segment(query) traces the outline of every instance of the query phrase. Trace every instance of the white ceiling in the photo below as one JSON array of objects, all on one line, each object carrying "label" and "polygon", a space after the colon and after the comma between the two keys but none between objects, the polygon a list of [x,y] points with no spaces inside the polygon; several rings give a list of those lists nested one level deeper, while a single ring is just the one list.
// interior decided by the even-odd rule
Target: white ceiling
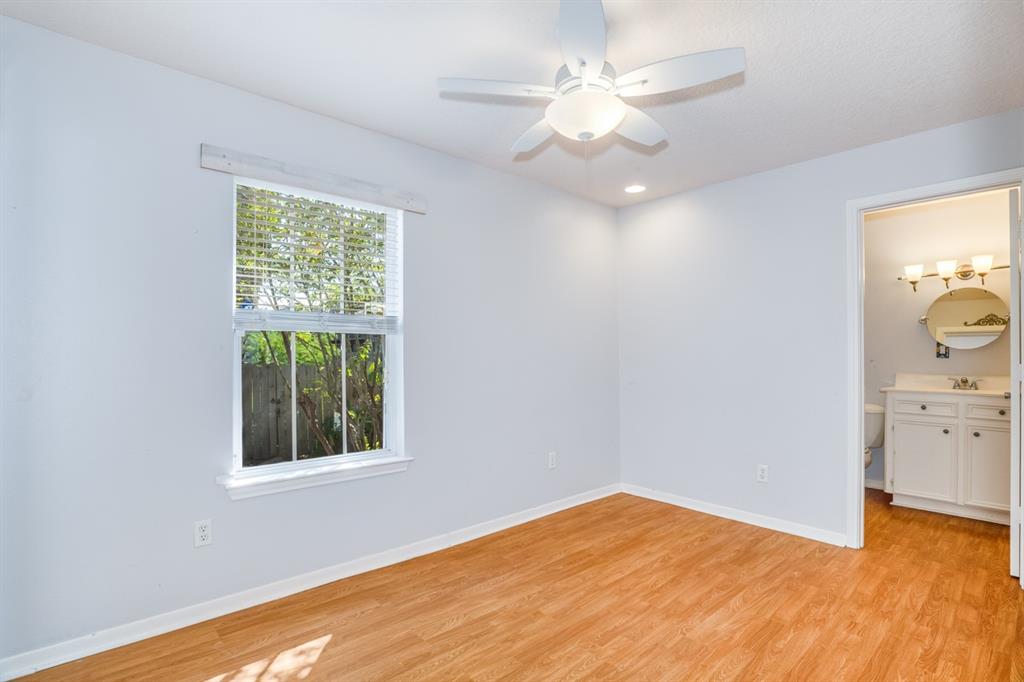
[{"label": "white ceiling", "polygon": [[[560,62],[556,31],[558,2],[372,2],[72,1],[28,2],[3,0],[1,13],[132,55],[537,180],[616,207],[963,120],[1024,106],[1024,6],[1020,1],[672,2],[607,1],[608,59],[620,73],[669,56],[724,47],[746,47],[747,73],[680,93],[632,100],[668,128],[669,144],[652,151],[610,135],[589,145],[589,166],[581,143],[557,139],[518,159],[507,150],[520,133],[542,117],[545,100],[505,100],[438,94],[436,78],[454,76],[551,83]],[[646,194],[626,195],[622,187],[637,182],[648,186]]]}]

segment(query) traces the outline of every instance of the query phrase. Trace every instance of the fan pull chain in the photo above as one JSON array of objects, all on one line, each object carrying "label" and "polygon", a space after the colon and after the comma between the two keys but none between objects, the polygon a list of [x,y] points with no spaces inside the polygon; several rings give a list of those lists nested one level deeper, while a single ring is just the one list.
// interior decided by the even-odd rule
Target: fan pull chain
[{"label": "fan pull chain", "polygon": [[584,142],[585,170],[585,175],[586,191],[589,193],[591,189],[592,182],[591,171],[589,140]]}]

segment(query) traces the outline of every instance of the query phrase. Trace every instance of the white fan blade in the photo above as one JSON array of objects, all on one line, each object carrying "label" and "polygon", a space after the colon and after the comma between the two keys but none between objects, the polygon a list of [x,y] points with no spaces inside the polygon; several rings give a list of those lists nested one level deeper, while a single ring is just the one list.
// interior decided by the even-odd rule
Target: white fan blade
[{"label": "white fan blade", "polygon": [[532,126],[521,135],[511,147],[511,151],[518,153],[527,152],[533,149],[550,137],[555,132],[544,118]]},{"label": "white fan blade", "polygon": [[668,138],[668,133],[663,127],[647,114],[632,106],[626,105],[626,115],[615,131],[621,136],[638,143],[648,146],[653,146]]},{"label": "white fan blade", "polygon": [[604,66],[606,50],[606,25],[601,0],[561,0],[559,17],[558,30],[563,60],[572,75],[579,76],[581,61],[587,65],[587,71],[595,77],[600,74]]},{"label": "white fan blade", "polygon": [[644,66],[620,76],[615,80],[619,95],[625,97],[648,95],[683,89],[741,72],[745,70],[745,52],[743,48],[726,48],[671,58]]},{"label": "white fan blade", "polygon": [[553,87],[514,82],[482,79],[440,78],[438,84],[440,90],[450,92],[519,97],[539,97],[554,98],[557,94]]}]

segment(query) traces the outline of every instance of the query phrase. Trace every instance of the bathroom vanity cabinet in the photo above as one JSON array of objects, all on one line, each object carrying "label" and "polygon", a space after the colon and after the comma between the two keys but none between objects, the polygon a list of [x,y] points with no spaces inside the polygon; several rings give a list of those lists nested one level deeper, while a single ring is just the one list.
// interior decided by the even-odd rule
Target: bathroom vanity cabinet
[{"label": "bathroom vanity cabinet", "polygon": [[882,390],[886,393],[885,460],[885,490],[893,494],[893,504],[995,522],[1009,525],[1010,479],[1010,401],[999,391],[945,390],[937,388],[926,390],[904,390],[898,386]]}]

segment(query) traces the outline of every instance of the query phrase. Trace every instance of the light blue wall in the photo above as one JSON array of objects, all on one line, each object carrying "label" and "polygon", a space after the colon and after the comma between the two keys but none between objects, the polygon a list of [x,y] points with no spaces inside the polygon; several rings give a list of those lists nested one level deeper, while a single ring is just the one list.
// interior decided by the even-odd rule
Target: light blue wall
[{"label": "light blue wall", "polygon": [[[838,533],[846,532],[847,406],[846,216],[847,200],[1012,168],[1024,165],[1024,111],[1016,110],[745,177],[620,210],[620,426],[623,481]],[[770,483],[755,482],[757,464],[770,466]]]},{"label": "light blue wall", "polygon": [[[410,543],[618,481],[617,344],[615,297],[615,212],[545,186],[0,17],[2,53],[3,219],[2,239],[3,455],[0,658]],[[417,192],[429,199],[429,215],[406,217],[405,383],[407,449],[417,460],[401,474],[233,502],[213,480],[231,467],[231,403],[232,177],[199,168],[199,147],[205,142]],[[215,542],[201,551],[192,548],[192,521],[213,519]],[[558,469],[546,469],[549,450],[559,452]]]}]

